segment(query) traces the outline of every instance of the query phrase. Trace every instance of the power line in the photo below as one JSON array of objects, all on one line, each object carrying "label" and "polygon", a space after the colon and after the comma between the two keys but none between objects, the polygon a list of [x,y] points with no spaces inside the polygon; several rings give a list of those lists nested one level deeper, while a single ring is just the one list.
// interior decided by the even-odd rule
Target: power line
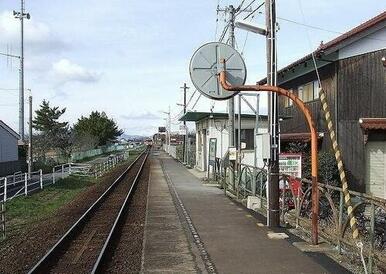
[{"label": "power line", "polygon": [[236,10],[240,10],[242,7],[245,1],[246,0],[242,0],[240,4],[237,8]]},{"label": "power line", "polygon": [[245,20],[247,19],[251,16],[265,4],[265,2],[263,2],[249,14],[243,19]]},{"label": "power line", "polygon": [[1,91],[16,91],[20,89],[14,88],[0,88]]},{"label": "power line", "polygon": [[195,90],[190,97],[187,103],[187,107],[189,105],[193,97],[197,91],[197,89],[195,89]]},{"label": "power line", "polygon": [[[288,22],[299,25],[310,28],[323,31],[341,35],[345,34],[345,33],[332,30],[316,26],[303,23],[289,19],[281,17],[277,17],[277,19]],[[385,41],[386,43],[386,40],[376,38],[366,37],[364,38],[369,39],[381,41]]]},{"label": "power line", "polygon": [[201,97],[202,94],[200,93],[197,99],[192,108],[193,110]]},{"label": "power line", "polygon": [[244,9],[240,10],[236,13],[236,16],[245,11],[257,0],[252,0]]},{"label": "power line", "polygon": [[221,35],[219,39],[219,42],[222,42],[225,36],[225,33],[226,35],[228,29],[230,25],[230,22],[228,22],[226,26],[225,26]]}]

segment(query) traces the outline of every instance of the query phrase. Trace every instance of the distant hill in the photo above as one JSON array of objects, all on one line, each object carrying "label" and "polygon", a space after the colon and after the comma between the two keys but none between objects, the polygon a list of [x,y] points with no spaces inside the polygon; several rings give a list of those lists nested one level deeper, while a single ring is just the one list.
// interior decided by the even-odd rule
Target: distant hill
[{"label": "distant hill", "polygon": [[147,137],[139,135],[133,135],[123,134],[118,138],[122,139],[121,138],[125,139],[129,141],[141,141],[147,138]]}]

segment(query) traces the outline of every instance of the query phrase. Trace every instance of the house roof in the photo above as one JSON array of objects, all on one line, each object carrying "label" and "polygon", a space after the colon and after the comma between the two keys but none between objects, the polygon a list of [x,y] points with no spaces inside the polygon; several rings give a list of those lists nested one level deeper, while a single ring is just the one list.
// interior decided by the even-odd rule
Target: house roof
[{"label": "house roof", "polygon": [[[180,118],[179,121],[190,121],[194,122],[209,118],[219,118],[217,119],[224,118],[228,118],[228,113],[210,112],[191,112],[189,111]],[[241,118],[248,119],[255,119],[256,116],[253,114],[241,114]],[[267,120],[269,116],[265,115],[259,115],[260,119],[263,120]],[[238,116],[236,113],[236,117]]]},{"label": "house roof", "polygon": [[360,118],[359,121],[361,127],[365,130],[386,130],[386,118]]},{"label": "house roof", "polygon": [[[284,67],[277,72],[279,74],[287,71],[291,69],[296,66],[306,62],[312,59],[312,55],[316,56],[316,58],[320,57],[328,51],[335,51],[342,47],[346,46],[346,42],[353,40],[360,39],[359,34],[368,31],[372,28],[381,23],[386,24],[386,11],[378,15],[363,23],[347,32],[324,44],[322,43],[314,52],[310,53],[290,64]],[[257,83],[261,85],[266,84],[266,78],[259,80]],[[328,64],[328,62],[325,63]]]},{"label": "house roof", "polygon": [[18,134],[10,127],[1,120],[0,121],[0,127],[7,131],[9,133],[17,139],[21,139],[20,138],[19,134]]}]

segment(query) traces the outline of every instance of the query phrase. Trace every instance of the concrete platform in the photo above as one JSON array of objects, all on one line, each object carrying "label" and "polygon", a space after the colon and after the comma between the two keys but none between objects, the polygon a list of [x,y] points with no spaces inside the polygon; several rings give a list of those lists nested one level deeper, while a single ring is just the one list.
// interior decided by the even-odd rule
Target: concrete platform
[{"label": "concrete platform", "polygon": [[175,273],[197,273],[199,270],[194,260],[194,256],[190,249],[190,245],[174,204],[161,168],[160,164],[158,160],[152,160],[151,164],[149,181],[149,190],[147,206],[147,213],[145,225],[142,266],[142,273],[164,273],[168,272]]},{"label": "concrete platform", "polygon": [[[167,256],[163,256],[163,248],[169,256],[181,254],[179,258],[180,264],[171,263],[168,269],[177,273],[205,272],[214,273],[350,273],[321,253],[306,253],[293,246],[287,237],[271,237],[273,232],[288,232],[286,231],[272,231],[245,210],[225,196],[222,190],[215,187],[206,186],[182,165],[164,153],[159,153],[153,160],[150,186],[148,222],[145,229],[146,237],[144,256],[144,270],[150,272],[154,269],[166,270],[169,263]],[[162,265],[152,262],[158,259],[164,259]],[[168,190],[165,178],[169,186]]]}]

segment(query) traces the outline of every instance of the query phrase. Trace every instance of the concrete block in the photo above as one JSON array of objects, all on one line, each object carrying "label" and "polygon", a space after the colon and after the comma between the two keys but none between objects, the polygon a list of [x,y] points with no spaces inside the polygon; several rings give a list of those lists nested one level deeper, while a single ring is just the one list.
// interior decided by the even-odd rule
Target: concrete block
[{"label": "concrete block", "polygon": [[256,211],[261,208],[261,199],[259,197],[253,196],[248,196],[247,199],[247,208]]}]

